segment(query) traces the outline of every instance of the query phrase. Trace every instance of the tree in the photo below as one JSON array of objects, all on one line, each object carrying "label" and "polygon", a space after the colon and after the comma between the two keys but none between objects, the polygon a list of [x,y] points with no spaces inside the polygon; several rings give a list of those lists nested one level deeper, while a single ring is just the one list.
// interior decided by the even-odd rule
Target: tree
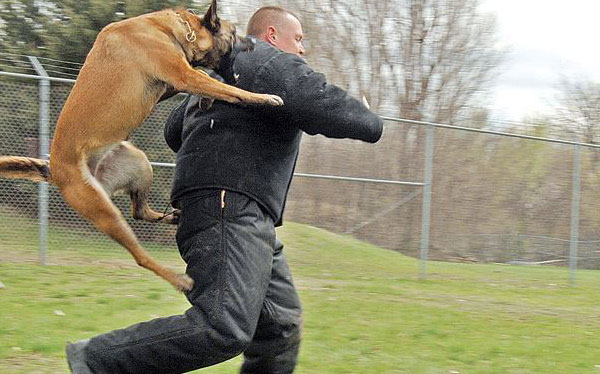
[{"label": "tree", "polygon": [[[586,143],[595,144],[600,144],[600,84],[592,81],[580,78],[576,79],[574,78],[570,79],[564,78],[560,85],[560,93],[558,99],[558,106],[556,111],[555,126],[560,133],[567,134],[575,140]],[[592,168],[596,173],[600,168],[600,153],[593,151],[592,162]]]},{"label": "tree", "polygon": [[45,22],[47,21],[46,15],[42,14],[42,9],[38,1],[32,0],[0,0],[0,48],[4,51],[13,51],[22,54],[37,54],[37,50],[44,45],[43,36]]},{"label": "tree", "polygon": [[92,46],[99,31],[109,23],[141,14],[174,6],[190,7],[195,4],[193,0],[129,0],[115,1],[93,0],[61,0],[47,1],[25,0],[0,0],[0,46],[5,50],[9,50],[21,54],[27,54],[73,62],[83,62]]},{"label": "tree", "polygon": [[99,31],[108,24],[122,19],[136,16],[140,14],[175,6],[191,7],[192,1],[155,0],[151,1],[131,0],[119,1],[87,0],[62,0],[54,2],[57,9],[58,18],[48,25],[48,32],[45,38],[45,43],[48,50],[48,56],[61,60],[77,62],[83,62],[94,42]]},{"label": "tree", "polygon": [[600,137],[600,84],[590,81],[582,79],[564,79],[561,84],[560,91],[560,95],[558,99],[559,106],[557,112],[557,120],[562,131],[570,134],[580,141],[593,144],[598,144]]}]

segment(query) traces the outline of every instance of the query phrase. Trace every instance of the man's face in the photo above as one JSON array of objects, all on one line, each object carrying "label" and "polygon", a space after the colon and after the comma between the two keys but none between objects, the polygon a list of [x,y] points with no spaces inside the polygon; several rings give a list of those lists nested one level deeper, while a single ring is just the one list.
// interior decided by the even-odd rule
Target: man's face
[{"label": "man's face", "polygon": [[298,55],[305,55],[305,49],[302,43],[303,35],[302,27],[299,21],[293,16],[287,13],[281,22],[281,26],[277,27],[273,27],[274,31],[269,37],[269,42],[285,52],[286,52]]}]

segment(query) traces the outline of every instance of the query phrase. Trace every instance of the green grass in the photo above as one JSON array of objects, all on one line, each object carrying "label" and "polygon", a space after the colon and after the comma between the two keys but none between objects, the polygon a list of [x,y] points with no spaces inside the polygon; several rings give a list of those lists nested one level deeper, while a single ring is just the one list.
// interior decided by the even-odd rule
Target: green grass
[{"label": "green grass", "polygon": [[[280,231],[305,310],[304,339],[297,373],[310,373],[600,373],[600,271],[577,271],[577,288],[567,287],[568,272],[562,268],[438,263],[428,263],[429,278],[423,282],[417,278],[418,264],[415,260],[350,238],[307,226],[289,223]],[[126,253],[114,245],[115,250],[100,252],[83,238],[77,251],[51,248],[49,255],[51,266],[40,267],[34,263],[35,253],[27,248],[0,247],[0,280],[7,286],[0,294],[0,373],[67,373],[63,350],[65,343],[155,317],[181,313],[187,308],[187,301],[167,284],[152,274],[136,267]],[[160,251],[153,256],[181,271],[183,266],[175,251]],[[219,366],[198,371],[202,373],[236,373],[240,362],[238,358]],[[55,242],[60,243],[60,233],[53,232]]]}]

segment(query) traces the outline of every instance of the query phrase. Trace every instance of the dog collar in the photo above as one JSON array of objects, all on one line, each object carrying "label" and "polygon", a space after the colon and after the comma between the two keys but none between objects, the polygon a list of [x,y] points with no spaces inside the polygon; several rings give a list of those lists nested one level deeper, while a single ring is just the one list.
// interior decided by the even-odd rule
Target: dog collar
[{"label": "dog collar", "polygon": [[184,20],[181,14],[177,13],[177,15],[179,19],[184,25],[187,29],[186,40],[191,43],[195,42],[196,40],[196,36],[195,32],[191,27],[190,23],[188,21]]}]

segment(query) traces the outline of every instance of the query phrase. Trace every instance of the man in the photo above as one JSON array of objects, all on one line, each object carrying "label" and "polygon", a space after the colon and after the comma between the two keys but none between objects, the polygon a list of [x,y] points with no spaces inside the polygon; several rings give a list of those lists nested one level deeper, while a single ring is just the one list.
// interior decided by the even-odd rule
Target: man
[{"label": "man", "polygon": [[276,238],[275,226],[280,224],[286,197],[296,162],[302,132],[340,138],[353,138],[375,143],[382,134],[382,120],[342,90],[326,83],[324,75],[313,72],[300,55],[304,54],[302,26],[294,15],[278,7],[266,7],[258,10],[250,20],[247,33],[259,39],[254,51],[235,53],[220,73],[238,86],[253,91],[281,95],[285,104],[281,108],[242,107],[216,101],[208,111],[198,97],[188,97],[171,115],[165,127],[165,137],[170,147],[177,152],[177,163],[172,192],[173,205],[182,210],[177,235],[178,247],[187,266],[187,273],[195,280],[194,288],[186,295],[193,306],[182,315],[157,319],[105,334],[66,347],[71,369],[80,373],[179,373],[212,365],[245,353],[241,373],[292,373],[296,364],[301,333],[301,307],[284,254],[282,243]]}]

